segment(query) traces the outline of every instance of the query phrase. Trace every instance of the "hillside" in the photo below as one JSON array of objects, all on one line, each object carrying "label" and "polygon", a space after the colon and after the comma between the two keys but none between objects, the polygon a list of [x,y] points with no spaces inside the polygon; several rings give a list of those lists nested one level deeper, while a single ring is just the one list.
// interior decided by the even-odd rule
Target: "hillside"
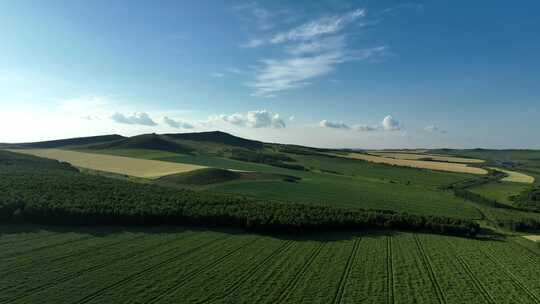
[{"label": "hillside", "polygon": [[75,146],[80,146],[111,142],[121,140],[126,138],[120,135],[114,134],[112,135],[107,135],[84,137],[72,138],[55,140],[35,142],[20,143],[10,144],[0,144],[0,146],[3,145],[3,148],[16,148],[14,147],[23,148],[59,148]]},{"label": "hillside", "polygon": [[182,133],[170,134],[163,134],[172,139],[180,141],[189,141],[204,142],[217,143],[230,146],[251,149],[263,149],[263,142],[241,138],[224,132],[218,131],[213,131],[209,132]]},{"label": "hillside", "polygon": [[86,149],[102,150],[109,149],[140,149],[157,150],[178,153],[187,154],[193,151],[193,149],[180,143],[171,140],[166,136],[154,134],[144,134],[110,142],[102,144],[87,146]]}]

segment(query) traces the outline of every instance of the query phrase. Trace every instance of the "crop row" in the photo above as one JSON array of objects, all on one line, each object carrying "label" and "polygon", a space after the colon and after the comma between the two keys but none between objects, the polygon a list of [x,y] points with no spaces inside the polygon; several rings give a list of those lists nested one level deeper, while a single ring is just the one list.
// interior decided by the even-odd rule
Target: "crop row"
[{"label": "crop row", "polygon": [[[205,231],[113,233],[71,243],[65,241],[90,236],[84,233],[61,233],[54,237],[54,247],[44,247],[40,240],[17,242],[0,245],[0,251],[14,245],[13,252],[25,252],[17,259],[10,259],[0,279],[0,303],[233,303],[450,303],[539,303],[540,285],[537,276],[540,271],[540,259],[536,252],[510,241],[482,241],[435,235],[406,233],[330,234],[311,239],[303,238],[282,239],[268,236]],[[22,248],[44,249],[27,251]],[[37,247],[28,246],[35,241]]]}]

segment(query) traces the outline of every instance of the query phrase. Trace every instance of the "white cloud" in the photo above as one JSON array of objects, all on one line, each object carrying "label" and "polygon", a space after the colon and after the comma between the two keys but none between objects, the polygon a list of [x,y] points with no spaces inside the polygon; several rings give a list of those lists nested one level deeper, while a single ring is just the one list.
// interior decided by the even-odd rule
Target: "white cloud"
[{"label": "white cloud", "polygon": [[275,44],[290,41],[309,40],[322,35],[334,34],[340,31],[348,24],[358,18],[366,15],[366,9],[358,9],[340,16],[328,16],[320,18],[320,19],[303,24],[284,33],[278,33],[269,41]]},{"label": "white cloud", "polygon": [[227,115],[220,115],[220,117],[222,120],[231,124],[241,126],[245,124],[245,120],[246,120],[243,114],[237,113],[233,113],[235,114]]},{"label": "white cloud", "polygon": [[192,124],[180,121],[175,120],[166,116],[164,117],[163,118],[163,122],[167,125],[171,127],[181,129],[179,128],[186,129],[193,129],[194,127]]},{"label": "white cloud", "polygon": [[234,125],[243,127],[254,128],[285,128],[286,124],[279,114],[275,113],[265,110],[257,110],[253,111],[250,111],[245,114],[236,113],[229,115],[224,114],[211,116],[209,119],[209,122],[223,122]]},{"label": "white cloud", "polygon": [[260,61],[265,65],[255,79],[255,82],[249,85],[255,89],[254,96],[270,97],[274,97],[276,93],[283,91],[301,87],[309,84],[308,80],[320,76],[330,73],[334,69],[334,65],[343,62],[343,55],[339,51],[308,57],[303,57],[291,58],[283,60],[277,60],[269,59]]},{"label": "white cloud", "polygon": [[148,114],[143,112],[134,113],[134,114],[129,116],[125,116],[124,114],[117,112],[111,116],[112,120],[118,123],[134,125],[153,126],[157,126],[156,122],[152,120]]},{"label": "white cloud", "polygon": [[311,41],[303,42],[287,47],[287,52],[293,55],[302,55],[309,54],[318,53],[340,49],[344,49],[346,46],[345,36],[342,35],[338,36],[333,36]]},{"label": "white cloud", "polygon": [[319,126],[325,128],[342,129],[349,130],[350,128],[348,125],[342,122],[334,122],[326,120],[323,120],[319,122]]},{"label": "white cloud", "polygon": [[398,120],[395,119],[391,116],[389,115],[385,117],[382,122],[383,129],[389,131],[396,131],[401,129],[401,126]]},{"label": "white cloud", "polygon": [[289,121],[294,121],[295,120],[295,116],[294,115],[290,115],[292,116],[289,116],[288,120],[289,118]]},{"label": "white cloud", "polygon": [[250,41],[243,46],[248,47],[256,47],[266,44],[283,45],[283,50],[286,56],[278,58],[268,58],[259,60],[259,64],[254,81],[246,84],[254,89],[252,96],[267,97],[274,97],[282,92],[303,87],[309,84],[312,79],[326,75],[332,72],[338,64],[354,60],[370,60],[385,53],[387,48],[382,46],[357,50],[350,50],[347,45],[347,35],[342,32],[347,26],[366,15],[366,9],[358,9],[339,15],[324,16],[318,19],[304,23],[287,31],[274,34],[271,38],[258,38]]},{"label": "white cloud", "polygon": [[447,133],[446,130],[440,129],[438,126],[434,125],[431,125],[427,126],[423,129],[429,132],[440,133],[444,134]]}]

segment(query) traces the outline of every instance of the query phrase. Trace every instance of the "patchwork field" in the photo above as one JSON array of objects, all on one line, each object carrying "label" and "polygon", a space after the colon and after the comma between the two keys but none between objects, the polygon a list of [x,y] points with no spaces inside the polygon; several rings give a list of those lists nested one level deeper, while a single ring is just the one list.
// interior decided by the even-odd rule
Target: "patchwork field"
[{"label": "patchwork field", "polygon": [[19,149],[10,151],[21,153],[67,162],[74,166],[89,169],[146,178],[155,178],[167,175],[200,169],[205,167],[196,165],[153,160],[149,160],[120,156],[101,154],[97,154],[74,151],[55,149]]},{"label": "patchwork field", "polygon": [[378,156],[397,159],[414,160],[423,160],[428,159],[436,161],[444,162],[463,163],[483,163],[486,161],[479,159],[467,158],[447,156],[441,155],[421,153],[414,153],[392,152],[369,152],[369,154]]},{"label": "patchwork field", "polygon": [[467,166],[467,164],[459,163],[450,163],[434,161],[413,160],[407,159],[398,159],[386,157],[365,154],[357,153],[350,153],[346,155],[335,155],[354,159],[364,160],[375,163],[379,163],[392,165],[434,170],[438,170],[452,172],[456,172],[474,174],[487,174],[487,171],[485,169]]},{"label": "patchwork field", "polygon": [[535,179],[534,177],[516,171],[512,171],[504,169],[492,167],[490,167],[491,169],[503,172],[507,174],[508,174],[508,176],[503,178],[502,181],[511,182],[522,183],[526,183],[530,184],[534,183]]},{"label": "patchwork field", "polygon": [[118,228],[71,228],[35,226],[0,226],[0,303],[270,303],[537,303],[540,298],[540,256],[537,250],[512,240],[482,241],[452,237],[397,232],[353,234],[349,233],[333,233],[301,238],[282,238],[242,233],[238,231],[220,232],[172,228],[130,230]]}]

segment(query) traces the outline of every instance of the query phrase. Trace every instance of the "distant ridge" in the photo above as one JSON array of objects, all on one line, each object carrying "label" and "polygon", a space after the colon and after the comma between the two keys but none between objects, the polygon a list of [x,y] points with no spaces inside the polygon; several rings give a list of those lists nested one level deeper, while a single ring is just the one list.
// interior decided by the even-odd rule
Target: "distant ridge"
[{"label": "distant ridge", "polygon": [[120,135],[114,134],[112,135],[107,135],[84,137],[72,138],[56,140],[35,142],[26,143],[10,144],[5,144],[5,147],[35,148],[56,148],[72,146],[78,146],[89,145],[114,141],[120,140],[126,138]]},{"label": "distant ridge", "polygon": [[101,149],[146,149],[166,151],[170,152],[187,154],[194,150],[193,149],[175,141],[170,140],[165,136],[152,133],[153,134],[145,134],[122,139],[110,142],[89,146],[85,148],[98,150]]},{"label": "distant ridge", "polygon": [[220,144],[227,146],[256,150],[264,148],[264,143],[260,141],[246,139],[223,132],[219,131],[211,131],[209,132],[179,133],[159,134],[154,133],[138,135],[130,137],[125,137],[117,134],[63,139],[47,141],[19,143],[0,143],[0,148],[62,148],[67,147],[71,148],[78,147],[89,149],[149,149],[166,151],[180,153],[190,153],[198,149],[198,145],[193,142],[203,142]]},{"label": "distant ridge", "polygon": [[232,146],[245,148],[252,149],[259,149],[263,148],[263,142],[241,138],[224,132],[218,131],[212,131],[210,132],[205,132],[183,133],[163,134],[166,136],[175,140],[183,140],[194,141],[211,142],[223,144]]}]

